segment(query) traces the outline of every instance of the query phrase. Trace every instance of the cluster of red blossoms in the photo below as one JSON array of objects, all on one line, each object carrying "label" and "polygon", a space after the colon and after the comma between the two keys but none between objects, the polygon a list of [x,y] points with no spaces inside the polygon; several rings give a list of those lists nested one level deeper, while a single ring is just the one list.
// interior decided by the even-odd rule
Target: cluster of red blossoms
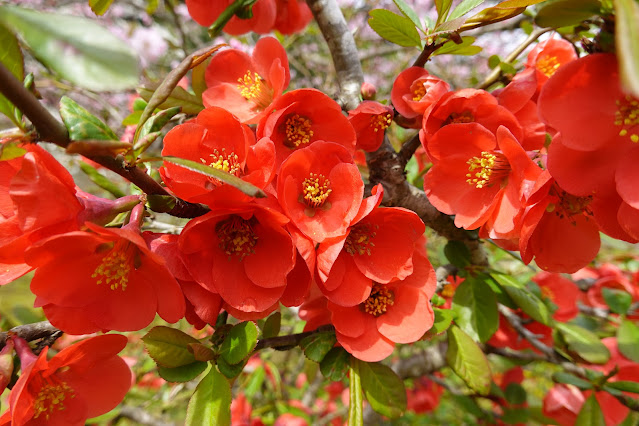
[{"label": "cluster of red blossoms", "polygon": [[[402,72],[393,85],[392,98],[395,108],[405,119],[405,125],[420,129],[420,140],[432,166],[424,178],[424,189],[431,203],[440,211],[455,216],[455,224],[466,229],[479,229],[480,237],[489,238],[508,250],[519,250],[526,264],[534,258],[539,268],[554,272],[574,272],[588,264],[600,250],[599,232],[633,243],[639,241],[639,201],[634,185],[639,176],[633,166],[639,152],[636,148],[639,137],[639,101],[621,91],[616,57],[612,54],[594,54],[578,59],[573,47],[567,41],[551,39],[540,43],[529,55],[525,68],[505,87],[491,93],[473,88],[450,91],[447,84],[421,68],[413,67]],[[553,136],[548,147],[546,134]]]},{"label": "cluster of red blossoms", "polygon": [[[276,30],[282,34],[292,34],[303,30],[312,19],[311,11],[304,0],[258,0],[252,7],[252,17],[245,19],[234,16],[224,27],[225,32],[232,35],[240,35],[252,31],[259,34],[265,34]],[[190,15],[197,23],[203,26],[211,26],[224,10],[232,4],[234,0],[187,0],[186,4]]]}]

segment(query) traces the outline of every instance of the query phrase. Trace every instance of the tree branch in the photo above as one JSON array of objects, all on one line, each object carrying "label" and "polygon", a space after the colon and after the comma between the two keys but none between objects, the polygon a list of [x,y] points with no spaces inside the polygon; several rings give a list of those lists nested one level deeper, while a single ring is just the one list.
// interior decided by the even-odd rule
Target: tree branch
[{"label": "tree branch", "polygon": [[256,345],[254,351],[256,351],[267,348],[274,348],[282,350],[298,346],[303,339],[314,334],[323,333],[334,332],[335,328],[331,325],[323,325],[314,330],[306,332],[269,338],[259,340]]},{"label": "tree branch", "polygon": [[43,321],[41,322],[17,326],[12,328],[6,332],[0,332],[0,350],[4,347],[10,334],[14,334],[28,341],[32,341],[49,338],[52,336],[61,334],[62,331],[51,325],[49,321]]},{"label": "tree branch", "polygon": [[337,76],[337,80],[340,88],[339,102],[345,110],[354,110],[360,102],[359,98],[362,84],[364,80],[362,69],[354,39],[348,27],[336,0],[306,0],[318,24],[331,53]]}]

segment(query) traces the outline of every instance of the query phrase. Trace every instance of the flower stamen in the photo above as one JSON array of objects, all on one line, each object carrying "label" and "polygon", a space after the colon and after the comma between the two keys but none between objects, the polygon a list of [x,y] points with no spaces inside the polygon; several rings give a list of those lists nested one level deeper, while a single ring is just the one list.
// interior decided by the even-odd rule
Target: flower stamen
[{"label": "flower stamen", "polygon": [[537,61],[536,66],[537,69],[548,77],[551,77],[561,65],[556,56],[547,56]]},{"label": "flower stamen", "polygon": [[391,125],[392,121],[390,112],[385,114],[381,114],[375,115],[371,117],[371,125],[373,128],[374,132],[383,131]]},{"label": "flower stamen", "polygon": [[473,157],[467,161],[469,173],[465,174],[467,178],[466,182],[480,189],[486,186],[491,186],[507,177],[510,171],[510,166],[506,158],[503,154],[496,152],[489,152],[483,151],[480,157]]},{"label": "flower stamen", "polygon": [[258,238],[253,229],[255,219],[246,220],[237,215],[232,215],[227,219],[217,223],[215,229],[219,242],[219,248],[229,256],[229,261],[232,255],[236,255],[240,261],[245,257],[256,252],[254,249],[257,243]]},{"label": "flower stamen", "polygon": [[376,245],[371,241],[376,237],[376,232],[370,224],[357,224],[352,227],[344,244],[344,248],[346,252],[352,255],[356,254],[361,255],[365,253],[370,256],[371,254],[371,248]]},{"label": "flower stamen", "polygon": [[265,81],[258,73],[247,70],[246,74],[242,77],[237,79],[238,83],[237,87],[242,97],[249,101],[253,102],[256,107],[256,110],[261,111],[269,106],[273,97],[272,89],[267,85]]},{"label": "flower stamen", "polygon": [[284,145],[290,148],[295,149],[303,145],[310,143],[314,133],[312,129],[312,123],[310,119],[303,117],[296,113],[288,117],[284,124],[284,130],[285,136]]},{"label": "flower stamen", "polygon": [[321,174],[310,173],[309,177],[304,180],[302,184],[303,200],[309,207],[318,208],[324,204],[332,191],[330,181]]},{"label": "flower stamen", "polygon": [[388,307],[394,305],[394,294],[384,285],[375,283],[372,288],[370,295],[361,305],[363,310],[367,313],[376,317],[380,316],[387,312]]},{"label": "flower stamen", "polygon": [[[91,277],[96,279],[98,285],[105,283],[109,286],[111,290],[115,290],[119,288],[124,292],[127,287],[132,266],[132,259],[134,254],[130,242],[121,240],[115,243],[102,259],[101,263],[95,269]],[[102,248],[98,246],[98,251]]]},{"label": "flower stamen", "polygon": [[623,128],[619,132],[619,136],[625,136],[629,135],[630,140],[634,143],[639,143],[639,100],[628,95],[623,98],[616,101],[617,109],[615,113],[615,119],[614,124]]}]

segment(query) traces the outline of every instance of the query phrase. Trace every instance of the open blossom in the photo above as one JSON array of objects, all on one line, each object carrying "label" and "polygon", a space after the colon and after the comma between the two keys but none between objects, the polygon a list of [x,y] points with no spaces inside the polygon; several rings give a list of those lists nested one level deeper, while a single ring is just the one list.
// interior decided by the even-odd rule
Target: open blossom
[{"label": "open blossom", "polygon": [[161,257],[151,252],[133,223],[121,228],[104,228],[87,223],[90,232],[74,231],[47,238],[30,248],[25,255],[27,262],[37,269],[31,283],[31,290],[36,296],[36,306],[42,306],[45,314],[53,325],[71,334],[84,334],[104,330],[132,331],[142,329],[151,323],[157,312],[166,322],[174,323],[183,317],[185,308],[184,298],[178,284]]},{"label": "open blossom", "polygon": [[353,162],[351,154],[343,146],[329,142],[318,141],[305,148],[295,151],[285,160],[280,169],[277,185],[278,200],[284,211],[298,229],[309,238],[316,242],[321,242],[328,238],[343,236],[359,209],[364,191],[364,185],[357,166]]},{"label": "open blossom", "polygon": [[529,53],[525,65],[527,69],[531,68],[535,70],[537,84],[537,93],[547,80],[563,65],[577,59],[577,54],[574,46],[569,42],[563,39],[550,38],[537,44],[533,50]]},{"label": "open blossom", "polygon": [[317,140],[337,143],[344,146],[351,153],[355,150],[356,134],[348,119],[343,114],[341,108],[333,99],[316,89],[297,89],[284,94],[274,102],[258,125],[256,132],[258,138],[267,137],[271,139],[276,147],[276,168],[294,151],[305,147]]},{"label": "open blossom", "polygon": [[432,325],[435,317],[429,301],[435,291],[436,279],[434,271],[423,250],[415,250],[413,257],[413,273],[404,279],[391,282],[387,284],[374,283],[368,297],[358,305],[350,307],[340,306],[328,301],[328,309],[332,312],[331,321],[335,327],[337,340],[352,355],[364,361],[371,362],[380,361],[392,353],[395,343],[411,343],[417,341]]},{"label": "open blossom", "polygon": [[257,42],[251,56],[241,51],[234,49],[224,50],[213,57],[206,70],[205,79],[208,88],[202,94],[203,103],[205,107],[215,106],[222,107],[236,116],[241,122],[249,124],[257,123],[274,100],[279,97],[289,84],[290,76],[287,55],[282,45],[274,37],[264,37]]},{"label": "open blossom", "polygon": [[393,116],[393,110],[392,108],[373,101],[364,101],[359,104],[355,110],[349,111],[349,119],[357,135],[357,148],[368,152],[372,152],[378,149],[382,144],[384,137],[386,128],[388,128],[392,122]]},{"label": "open blossom", "polygon": [[[168,132],[164,139],[163,155],[184,158],[213,167],[233,175],[260,188],[264,188],[273,179],[275,154],[273,143],[266,137],[256,143],[253,133],[247,125],[240,123],[237,118],[227,111],[218,107],[210,107],[205,109],[193,120],[175,127]],[[216,179],[166,161],[160,171],[163,180],[172,192],[181,198],[191,202],[204,203],[210,205],[220,201],[227,202],[231,200],[249,200],[250,198],[234,187]]]},{"label": "open blossom", "polygon": [[[409,119],[424,116],[442,96],[450,90],[449,84],[435,76],[428,73],[428,71],[421,67],[410,67],[400,73],[394,81],[391,93],[391,98],[393,105],[399,114]],[[420,122],[416,121],[414,126],[419,128]]]},{"label": "open blossom", "polygon": [[511,233],[517,230],[516,220],[524,204],[527,187],[532,187],[541,172],[540,168],[533,163],[514,137],[504,126],[497,130],[496,135],[477,123],[451,124],[438,131],[431,140],[429,145],[434,164],[425,176],[424,189],[431,203],[442,212],[455,215],[455,224],[466,229],[478,228],[491,219],[490,228],[503,235]]},{"label": "open blossom", "polygon": [[310,8],[304,0],[275,0],[277,9],[276,13],[276,17],[274,25],[274,29],[285,35],[296,33],[302,31],[309,23],[313,18]]},{"label": "open blossom", "polygon": [[550,300],[557,308],[553,313],[553,319],[564,322],[573,319],[579,313],[577,302],[582,294],[576,284],[556,273],[551,273],[543,271],[530,278],[539,286],[542,296]]},{"label": "open blossom", "polygon": [[77,426],[84,425],[86,420],[108,412],[120,403],[131,386],[132,374],[125,361],[116,355],[126,346],[127,340],[125,336],[111,334],[89,338],[66,348],[47,361],[48,346],[44,347],[37,359],[27,362],[27,356],[22,355],[22,373],[9,396],[9,408],[0,418],[0,425],[6,426],[43,425],[62,425]]},{"label": "open blossom", "polygon": [[180,254],[190,273],[196,281],[212,292],[217,292],[227,304],[239,311],[247,313],[265,312],[278,303],[286,288],[287,276],[295,267],[296,251],[293,242],[285,227],[288,220],[282,213],[252,203],[216,209],[189,222],[180,236],[179,245]]}]

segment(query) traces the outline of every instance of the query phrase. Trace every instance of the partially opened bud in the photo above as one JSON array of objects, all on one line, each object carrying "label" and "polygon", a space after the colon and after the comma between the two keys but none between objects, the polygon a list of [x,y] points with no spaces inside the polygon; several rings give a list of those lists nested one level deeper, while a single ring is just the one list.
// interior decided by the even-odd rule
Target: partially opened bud
[{"label": "partially opened bud", "polygon": [[361,94],[363,99],[366,100],[375,100],[377,91],[376,87],[370,83],[366,82],[363,82],[361,88]]},{"label": "partially opened bud", "polygon": [[2,393],[6,387],[10,382],[13,371],[13,353],[14,345],[10,339],[0,351],[0,393]]}]

